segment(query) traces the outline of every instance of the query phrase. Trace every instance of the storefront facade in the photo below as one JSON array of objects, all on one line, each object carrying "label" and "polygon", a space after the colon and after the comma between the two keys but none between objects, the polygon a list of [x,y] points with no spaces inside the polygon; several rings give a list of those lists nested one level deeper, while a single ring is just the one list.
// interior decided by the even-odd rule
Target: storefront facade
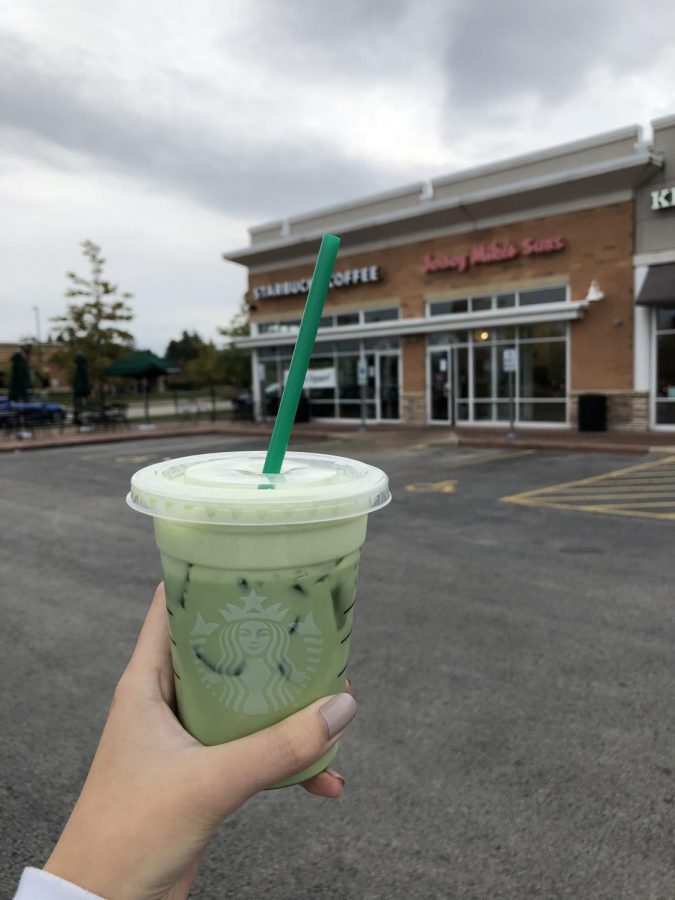
[{"label": "storefront facade", "polygon": [[635,197],[641,186],[661,174],[662,163],[654,152],[639,141],[639,131],[633,128],[396,191],[347,205],[252,229],[250,246],[224,256],[248,267],[252,335],[238,343],[252,350],[254,397],[258,417],[265,415],[268,399],[283,384],[321,233],[331,231],[343,239],[305,390],[313,418],[352,421],[364,413],[369,421],[465,427],[508,425],[510,368],[515,368],[512,384],[515,419],[521,426],[574,427],[578,394],[597,391],[608,396],[609,428],[648,428],[650,391],[636,381],[634,310]]},{"label": "storefront facade", "polygon": [[661,166],[657,174],[636,193],[636,242],[634,262],[635,266],[635,382],[649,397],[649,419],[651,426],[657,429],[675,429],[675,116],[653,122],[653,148],[660,155]]}]

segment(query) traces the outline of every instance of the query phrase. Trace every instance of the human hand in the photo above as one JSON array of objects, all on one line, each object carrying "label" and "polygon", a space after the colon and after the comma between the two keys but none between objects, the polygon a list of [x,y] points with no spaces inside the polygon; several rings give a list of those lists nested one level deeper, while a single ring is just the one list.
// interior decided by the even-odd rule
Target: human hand
[{"label": "human hand", "polygon": [[[348,693],[324,698],[275,725],[247,737],[218,746],[205,747],[185,731],[173,713],[174,690],[164,592],[163,584],[157,589],[131,659],[116,688],[108,718],[86,782],[65,828],[44,869],[109,900],[174,900],[187,897],[208,842],[222,820],[260,790],[265,789],[313,764],[338,740],[356,712],[356,703]],[[327,797],[339,797],[345,781],[328,769],[302,785],[311,793]]]}]

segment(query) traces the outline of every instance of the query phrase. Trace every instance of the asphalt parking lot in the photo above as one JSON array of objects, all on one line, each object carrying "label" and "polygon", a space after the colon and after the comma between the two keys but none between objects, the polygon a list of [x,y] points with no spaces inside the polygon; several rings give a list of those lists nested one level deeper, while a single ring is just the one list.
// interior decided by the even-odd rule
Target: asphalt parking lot
[{"label": "asphalt parking lot", "polygon": [[[395,502],[372,518],[363,558],[350,668],[360,712],[335,763],[348,780],[345,797],[331,804],[292,788],[259,796],[226,823],[209,850],[192,896],[199,898],[339,898],[456,898],[462,900],[585,898],[671,900],[675,893],[675,682],[672,572],[673,518],[630,513],[670,507],[665,480],[662,507],[635,506],[621,512],[585,509],[584,489],[552,488],[585,480],[596,496],[595,477],[644,463],[645,457],[468,450],[433,444],[389,451],[360,438],[353,443],[315,444],[307,449],[358,455],[389,472]],[[116,680],[124,667],[160,572],[149,521],[128,511],[123,501],[131,473],[141,466],[166,457],[238,447],[245,440],[202,437],[38,451],[0,458],[2,613],[2,766],[0,896],[11,897],[23,865],[45,861],[86,774]],[[633,503],[660,503],[658,489],[634,499],[636,473],[628,474]]]}]

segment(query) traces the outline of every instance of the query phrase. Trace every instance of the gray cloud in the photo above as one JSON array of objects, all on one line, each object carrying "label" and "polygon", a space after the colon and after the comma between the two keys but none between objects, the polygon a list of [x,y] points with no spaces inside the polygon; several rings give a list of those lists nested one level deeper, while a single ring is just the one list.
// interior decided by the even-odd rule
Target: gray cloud
[{"label": "gray cloud", "polygon": [[[130,104],[122,85],[108,78],[91,79],[86,65],[79,72],[45,56],[26,44],[5,36],[0,42],[2,128],[40,138],[42,146],[37,152],[45,154],[45,144],[86,155],[100,163],[182,193],[220,212],[252,218],[292,212],[377,190],[391,183],[384,172],[364,159],[339,153],[329,140],[298,138],[289,109],[289,127],[286,139],[264,136],[265,109],[256,109],[255,126],[228,135],[178,105],[169,116],[150,101]],[[200,92],[200,80],[170,85],[169,92]],[[176,74],[164,73],[165,77],[177,79]]]},{"label": "gray cloud", "polygon": [[244,57],[264,59],[274,70],[307,75],[335,82],[353,81],[366,77],[373,81],[391,78],[402,59],[402,36],[400,29],[406,14],[411,7],[411,0],[342,0],[338,3],[325,4],[310,0],[296,0],[292,3],[281,3],[276,0],[258,0],[249,6],[250,18],[242,28],[236,45],[228,44],[228,50]]},{"label": "gray cloud", "polygon": [[[140,4],[125,0],[108,5],[72,0],[65,17],[59,5],[37,0],[21,0],[19,14],[0,15],[0,113],[1,156],[8,176],[3,183],[2,297],[4,340],[30,330],[34,304],[47,315],[62,309],[63,271],[81,266],[77,243],[87,236],[100,242],[111,259],[111,273],[136,294],[139,339],[157,349],[183,326],[209,333],[237,305],[244,283],[244,270],[222,263],[220,252],[244,242],[246,225],[345,200],[466,165],[490,161],[672,111],[670,95],[675,5],[658,0],[641,14],[629,0],[595,0],[537,4],[515,0],[345,0],[333,5],[310,0],[237,0],[224,4],[208,0]],[[364,135],[364,120],[382,128]],[[341,112],[330,118],[332,101]]]},{"label": "gray cloud", "polygon": [[601,66],[622,75],[631,70],[647,69],[672,43],[672,30],[665,25],[675,23],[672,6],[667,7],[657,16],[637,16],[633,0],[568,0],[564,2],[534,5],[528,0],[488,0],[478,3],[473,0],[461,0],[455,6],[447,34],[447,42],[442,61],[446,75],[448,105],[463,112],[474,111],[477,118],[519,98],[528,98],[543,106],[569,98],[580,91],[590,75]]}]

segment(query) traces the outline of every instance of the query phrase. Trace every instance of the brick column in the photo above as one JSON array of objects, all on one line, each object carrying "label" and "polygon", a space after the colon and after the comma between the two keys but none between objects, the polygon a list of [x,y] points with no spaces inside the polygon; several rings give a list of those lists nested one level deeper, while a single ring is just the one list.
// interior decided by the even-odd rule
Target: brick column
[{"label": "brick column", "polygon": [[406,336],[401,339],[401,362],[403,369],[403,389],[401,409],[403,423],[408,424],[427,424],[426,393],[426,338],[422,336]]}]

